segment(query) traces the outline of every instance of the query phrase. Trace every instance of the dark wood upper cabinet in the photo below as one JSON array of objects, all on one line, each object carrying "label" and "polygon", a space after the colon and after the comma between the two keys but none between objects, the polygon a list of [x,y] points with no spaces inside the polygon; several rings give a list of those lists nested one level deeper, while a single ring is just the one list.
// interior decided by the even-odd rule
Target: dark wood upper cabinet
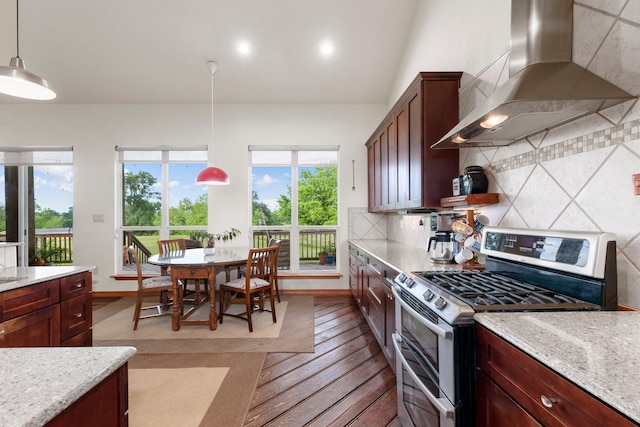
[{"label": "dark wood upper cabinet", "polygon": [[433,144],[458,122],[458,94],[461,72],[421,72],[410,85],[367,142],[369,175],[369,211],[374,212],[382,212],[409,209],[424,209],[440,207],[440,199],[452,195],[451,180],[459,174],[458,150],[434,150],[429,147]]}]

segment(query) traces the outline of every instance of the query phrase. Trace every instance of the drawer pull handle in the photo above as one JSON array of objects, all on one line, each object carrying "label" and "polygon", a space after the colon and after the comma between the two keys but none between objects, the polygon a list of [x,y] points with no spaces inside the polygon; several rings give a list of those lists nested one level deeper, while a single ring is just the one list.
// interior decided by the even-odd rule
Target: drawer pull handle
[{"label": "drawer pull handle", "polygon": [[541,396],[541,401],[545,407],[550,408],[552,408],[554,403],[555,403],[558,401],[554,398],[547,398],[546,396],[542,395]]},{"label": "drawer pull handle", "polygon": [[5,333],[5,329],[0,329],[0,335],[1,335]]},{"label": "drawer pull handle", "polygon": [[394,300],[394,297],[392,293],[388,294],[387,295],[388,299],[392,301]]},{"label": "drawer pull handle", "polygon": [[80,288],[82,287],[82,283],[78,282],[80,283],[76,283],[75,286],[76,288]]},{"label": "drawer pull handle", "polygon": [[78,318],[82,318],[83,317],[82,313],[77,313],[73,315],[75,316],[74,317]]}]

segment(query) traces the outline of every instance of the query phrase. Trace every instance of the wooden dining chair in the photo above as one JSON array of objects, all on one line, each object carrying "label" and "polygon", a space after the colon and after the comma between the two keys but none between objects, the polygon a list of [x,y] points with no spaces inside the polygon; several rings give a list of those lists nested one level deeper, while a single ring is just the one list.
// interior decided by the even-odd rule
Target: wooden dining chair
[{"label": "wooden dining chair", "polygon": [[279,240],[271,238],[268,244],[269,247],[275,246],[277,249],[275,256],[275,261],[274,282],[275,292],[278,303],[282,302],[281,301],[278,284],[278,279],[279,257],[280,251],[282,243],[282,240]]},{"label": "wooden dining chair", "polygon": [[[187,248],[191,246],[191,241],[187,241],[186,239],[169,239],[165,240],[158,240],[159,256],[171,256],[171,254],[179,254],[184,252]],[[189,280],[184,280],[183,285],[184,286],[183,293],[185,298],[193,294],[193,298],[186,299],[186,302],[196,305],[200,305],[202,296],[208,294],[208,286],[207,281],[203,279],[204,288],[201,293],[200,284],[200,279],[193,279],[194,290],[192,291],[188,288]]]},{"label": "wooden dining chair", "polygon": [[[172,314],[172,307],[168,300],[161,297],[161,301],[159,304],[143,307],[143,301],[146,296],[157,295],[162,292],[173,293],[173,287],[172,282],[169,276],[158,276],[143,278],[142,269],[136,251],[132,248],[128,248],[129,259],[135,263],[137,271],[137,276],[138,286],[136,298],[136,302],[133,319],[134,323],[133,329],[137,330],[139,320],[142,319]],[[155,312],[147,315],[141,316],[142,310],[154,310]],[[180,296],[180,312],[183,313],[182,299]],[[179,293],[181,296],[183,286],[179,283]]]},{"label": "wooden dining chair", "polygon": [[[265,248],[255,248],[249,250],[245,276],[220,285],[219,296],[219,323],[222,324],[225,315],[237,317],[248,321],[249,332],[253,332],[252,315],[253,310],[266,311],[271,311],[273,322],[276,323],[276,313],[274,301],[274,279],[277,266],[277,245]],[[244,304],[246,311],[239,314],[227,313],[227,309],[234,304]],[[267,295],[270,301],[270,310],[265,310],[264,306]],[[254,301],[258,301],[257,308],[254,307]]]}]

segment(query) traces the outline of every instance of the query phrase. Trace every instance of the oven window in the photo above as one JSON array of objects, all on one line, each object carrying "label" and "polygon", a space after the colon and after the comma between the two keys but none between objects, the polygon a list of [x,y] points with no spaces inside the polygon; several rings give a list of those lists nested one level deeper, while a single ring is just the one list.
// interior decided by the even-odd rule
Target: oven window
[{"label": "oven window", "polygon": [[417,346],[424,357],[426,357],[429,363],[436,372],[439,372],[438,345],[438,335],[431,331],[406,311],[402,309],[402,336]]},{"label": "oven window", "polygon": [[440,425],[439,419],[440,415],[437,409],[432,406],[428,399],[412,379],[403,366],[403,373],[402,377],[403,381],[402,388],[403,404],[411,419],[414,426],[431,426],[435,427]]}]

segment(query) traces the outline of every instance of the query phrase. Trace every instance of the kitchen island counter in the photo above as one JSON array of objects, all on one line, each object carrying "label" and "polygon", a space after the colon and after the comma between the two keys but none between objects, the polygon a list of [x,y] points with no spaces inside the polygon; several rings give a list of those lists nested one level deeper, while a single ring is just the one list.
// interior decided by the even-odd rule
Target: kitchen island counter
[{"label": "kitchen island counter", "polygon": [[640,424],[640,331],[640,312],[616,311],[602,311],[598,312],[543,312],[481,313],[475,314],[474,319],[481,325],[591,394],[636,422]]},{"label": "kitchen island counter", "polygon": [[24,348],[0,349],[0,358],[3,362],[0,366],[0,425],[9,427],[30,426],[41,426],[48,422],[125,364],[137,350],[132,347],[94,347],[76,348],[55,347],[51,348]]},{"label": "kitchen island counter", "polygon": [[96,267],[90,266],[39,266],[35,267],[10,267],[0,269],[0,292],[4,292],[28,286],[50,280],[67,276],[74,274],[93,270]]}]

